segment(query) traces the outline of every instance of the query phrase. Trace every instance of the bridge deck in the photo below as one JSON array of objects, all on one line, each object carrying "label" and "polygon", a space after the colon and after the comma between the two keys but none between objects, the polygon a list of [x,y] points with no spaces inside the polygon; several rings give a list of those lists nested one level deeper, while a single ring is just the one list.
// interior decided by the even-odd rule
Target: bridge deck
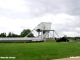
[{"label": "bridge deck", "polygon": [[22,41],[24,42],[29,41],[44,41],[40,38],[36,38],[30,37],[32,38],[25,37],[27,38],[23,37],[19,38],[21,37],[17,38],[0,38],[0,42],[15,42],[19,41],[17,42]]}]

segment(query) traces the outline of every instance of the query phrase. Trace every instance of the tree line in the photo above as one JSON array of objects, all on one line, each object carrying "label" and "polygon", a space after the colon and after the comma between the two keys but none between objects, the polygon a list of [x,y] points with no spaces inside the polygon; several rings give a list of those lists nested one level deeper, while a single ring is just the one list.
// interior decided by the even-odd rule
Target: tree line
[{"label": "tree line", "polygon": [[[28,37],[34,37],[34,34],[33,33],[30,33],[31,31],[30,29],[23,29],[23,31],[20,33],[20,35],[11,32],[9,32],[8,35],[7,34],[3,32],[3,33],[0,33],[0,37],[25,37],[26,35],[28,35]],[[29,33],[30,33],[30,34]],[[28,34],[29,34],[29,35]]]}]

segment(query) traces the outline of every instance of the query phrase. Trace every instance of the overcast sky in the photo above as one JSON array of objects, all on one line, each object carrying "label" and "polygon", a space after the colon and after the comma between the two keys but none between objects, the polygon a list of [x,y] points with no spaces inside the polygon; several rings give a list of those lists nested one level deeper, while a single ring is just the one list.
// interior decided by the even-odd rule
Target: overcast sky
[{"label": "overcast sky", "polygon": [[33,27],[36,27],[39,23],[44,22],[51,22],[52,24],[52,28],[50,28],[56,30],[56,32],[57,32],[59,36],[65,36],[63,35],[72,36],[80,36],[80,0],[0,0],[0,33],[4,32],[8,33],[11,32],[19,34],[23,29],[31,29],[31,30],[35,28]]}]

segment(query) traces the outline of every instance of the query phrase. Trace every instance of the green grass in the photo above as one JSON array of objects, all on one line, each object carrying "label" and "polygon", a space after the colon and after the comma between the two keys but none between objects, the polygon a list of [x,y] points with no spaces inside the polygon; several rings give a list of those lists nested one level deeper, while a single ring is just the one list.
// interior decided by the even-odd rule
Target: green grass
[{"label": "green grass", "polygon": [[[42,42],[38,43],[40,42],[36,43],[0,43],[0,57],[6,57],[6,56],[9,57],[17,57],[14,59],[7,59],[8,60],[49,60],[54,59],[67,57],[74,56],[80,56],[80,43],[76,42],[62,43],[64,42],[58,43],[54,41],[48,41],[46,42]],[[2,59],[2,60],[6,60],[6,59]],[[1,58],[0,59],[1,60]]]}]

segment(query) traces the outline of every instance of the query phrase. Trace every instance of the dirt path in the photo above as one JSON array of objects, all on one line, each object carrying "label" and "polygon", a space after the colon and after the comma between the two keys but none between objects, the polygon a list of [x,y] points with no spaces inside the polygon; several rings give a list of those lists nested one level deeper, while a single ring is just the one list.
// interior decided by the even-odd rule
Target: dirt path
[{"label": "dirt path", "polygon": [[56,60],[80,60],[80,56],[75,56],[77,57],[71,57],[67,58],[57,59],[53,59]]}]

